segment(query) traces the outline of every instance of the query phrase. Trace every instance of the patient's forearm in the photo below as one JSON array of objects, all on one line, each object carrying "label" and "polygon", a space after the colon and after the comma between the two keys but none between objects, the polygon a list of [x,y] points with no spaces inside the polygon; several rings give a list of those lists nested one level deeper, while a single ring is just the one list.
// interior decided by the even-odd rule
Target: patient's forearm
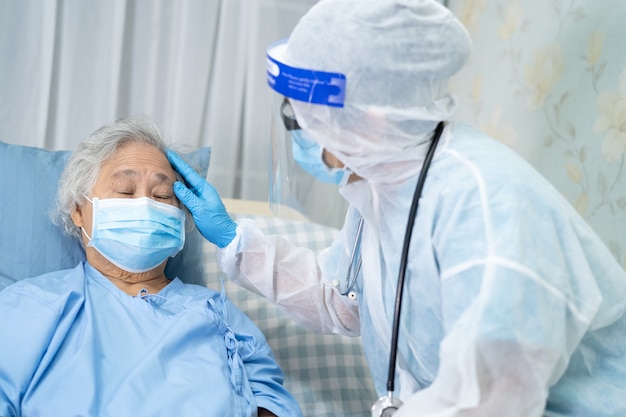
[{"label": "patient's forearm", "polygon": [[273,413],[263,408],[259,408],[258,411],[258,417],[278,417]]}]

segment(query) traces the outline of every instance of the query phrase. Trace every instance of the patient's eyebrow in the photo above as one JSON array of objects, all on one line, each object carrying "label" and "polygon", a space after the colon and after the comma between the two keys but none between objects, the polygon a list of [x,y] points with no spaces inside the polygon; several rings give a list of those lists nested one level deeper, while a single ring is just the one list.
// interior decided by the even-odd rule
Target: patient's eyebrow
[{"label": "patient's eyebrow", "polygon": [[130,169],[125,169],[123,170],[116,171],[111,175],[115,178],[128,177],[137,177],[138,173],[134,170]]},{"label": "patient's eyebrow", "polygon": [[[132,169],[125,169],[114,172],[112,175],[114,178],[118,179],[123,177],[128,178],[134,178],[138,177],[138,172]],[[172,184],[175,182],[175,179],[170,178],[170,177],[163,173],[158,172],[153,175],[157,180],[158,183],[162,183],[164,182]]]},{"label": "patient's eyebrow", "polygon": [[175,178],[174,180],[168,176],[162,173],[156,173],[155,175],[157,178],[159,183],[166,182],[172,184],[175,182]]}]

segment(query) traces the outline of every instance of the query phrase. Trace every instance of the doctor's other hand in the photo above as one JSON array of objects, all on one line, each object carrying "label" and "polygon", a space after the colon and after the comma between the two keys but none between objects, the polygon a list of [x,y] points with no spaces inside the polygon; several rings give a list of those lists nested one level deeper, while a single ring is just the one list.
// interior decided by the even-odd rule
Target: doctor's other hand
[{"label": "doctor's other hand", "polygon": [[221,248],[225,247],[235,238],[237,225],[230,217],[216,189],[203,178],[178,155],[174,151],[168,150],[167,155],[168,159],[174,168],[185,180],[189,188],[177,180],[172,187],[178,199],[188,208],[192,215],[195,223],[200,232],[207,240]]}]

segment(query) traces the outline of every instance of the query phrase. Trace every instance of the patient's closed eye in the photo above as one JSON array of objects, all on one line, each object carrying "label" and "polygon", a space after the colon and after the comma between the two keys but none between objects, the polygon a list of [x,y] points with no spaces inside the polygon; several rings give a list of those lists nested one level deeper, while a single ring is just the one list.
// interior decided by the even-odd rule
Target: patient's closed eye
[{"label": "patient's closed eye", "polygon": [[173,196],[171,194],[169,195],[155,195],[153,198],[164,200],[168,200],[172,199]]},{"label": "patient's closed eye", "polygon": [[122,198],[129,197],[133,197],[135,194],[135,189],[133,188],[122,188],[124,189],[120,189],[114,190],[114,193],[122,197]]},{"label": "patient's closed eye", "polygon": [[160,182],[151,188],[151,198],[158,200],[172,200],[174,197],[172,183],[169,181],[165,182]]}]

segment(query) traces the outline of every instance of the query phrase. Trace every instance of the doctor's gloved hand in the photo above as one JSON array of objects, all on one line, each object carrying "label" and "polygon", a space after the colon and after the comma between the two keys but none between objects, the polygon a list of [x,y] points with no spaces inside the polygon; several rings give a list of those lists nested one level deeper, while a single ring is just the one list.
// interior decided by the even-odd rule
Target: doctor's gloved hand
[{"label": "doctor's gloved hand", "polygon": [[200,232],[207,240],[221,248],[225,247],[235,238],[237,225],[229,216],[221,199],[214,187],[203,178],[179,156],[174,152],[168,149],[167,154],[168,159],[174,168],[184,179],[190,188],[178,181],[174,183],[173,189],[178,199],[188,208],[192,215],[195,223]]}]

